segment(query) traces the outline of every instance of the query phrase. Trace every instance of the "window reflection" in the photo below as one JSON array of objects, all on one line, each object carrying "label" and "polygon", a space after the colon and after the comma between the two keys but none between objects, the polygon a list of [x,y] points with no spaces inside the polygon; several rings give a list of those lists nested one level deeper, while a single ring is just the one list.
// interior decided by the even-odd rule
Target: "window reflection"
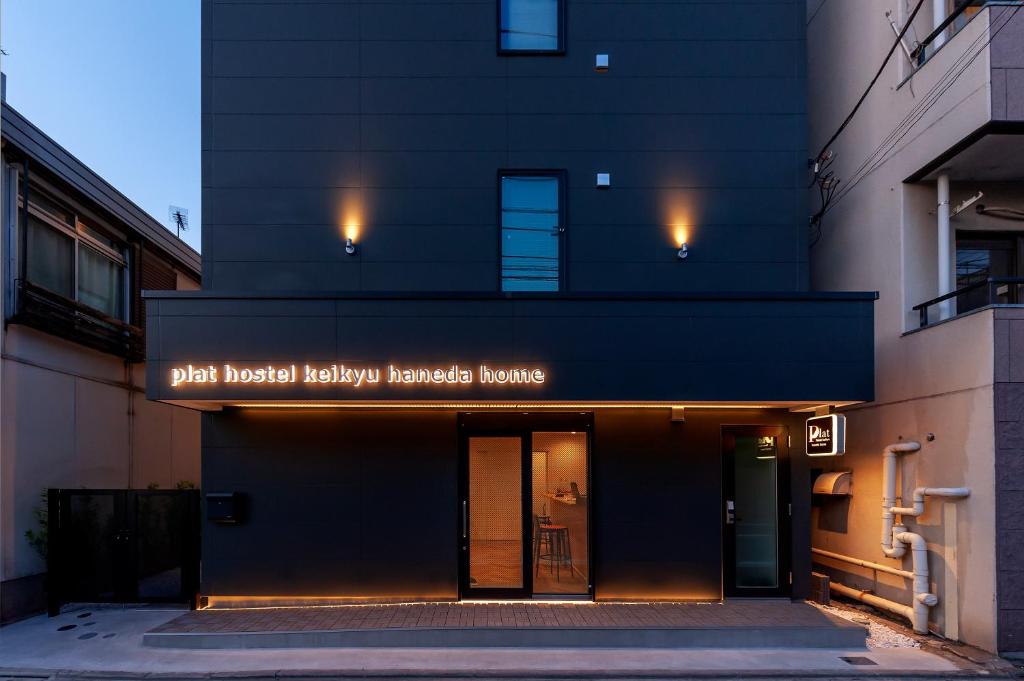
[{"label": "window reflection", "polygon": [[560,241],[559,178],[555,176],[535,176],[517,175],[501,177],[501,269],[502,291],[559,291],[560,273]]},{"label": "window reflection", "polygon": [[518,51],[556,51],[560,49],[559,30],[559,0],[501,0],[500,5],[501,18],[500,39],[501,50]]}]

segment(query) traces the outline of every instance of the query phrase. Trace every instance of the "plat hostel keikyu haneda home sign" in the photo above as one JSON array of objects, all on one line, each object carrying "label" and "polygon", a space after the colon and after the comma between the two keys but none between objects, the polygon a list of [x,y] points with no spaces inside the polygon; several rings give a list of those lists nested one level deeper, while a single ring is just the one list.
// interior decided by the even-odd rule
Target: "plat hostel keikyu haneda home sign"
[{"label": "plat hostel keikyu haneda home sign", "polygon": [[812,417],[806,420],[806,454],[811,457],[837,456],[845,454],[846,417],[842,415],[833,414]]},{"label": "plat hostel keikyu haneda home sign", "polygon": [[168,370],[171,388],[187,386],[218,385],[330,385],[355,389],[381,385],[471,385],[475,384],[508,385],[542,385],[548,377],[543,369],[523,366],[494,366],[483,363],[470,365],[452,364],[440,366],[408,366],[389,364],[379,366],[349,365],[342,363],[267,364],[255,366],[224,363],[216,365],[197,365],[189,364],[174,366]]}]

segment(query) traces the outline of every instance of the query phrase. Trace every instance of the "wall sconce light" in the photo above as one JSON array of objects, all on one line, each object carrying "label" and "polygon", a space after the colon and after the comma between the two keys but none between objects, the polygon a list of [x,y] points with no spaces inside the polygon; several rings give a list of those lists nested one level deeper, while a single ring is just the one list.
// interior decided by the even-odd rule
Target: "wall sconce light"
[{"label": "wall sconce light", "polygon": [[606,188],[610,187],[611,183],[610,177],[610,173],[597,173],[596,178],[596,186],[599,188]]},{"label": "wall sconce light", "polygon": [[351,256],[357,254],[357,247],[353,241],[352,237],[347,237],[345,244],[345,250],[346,254]]},{"label": "wall sconce light", "polygon": [[677,258],[682,261],[688,257],[688,243],[682,243],[677,253]]},{"label": "wall sconce light", "polygon": [[610,64],[609,54],[596,54],[595,59],[595,70],[601,72],[608,71]]}]

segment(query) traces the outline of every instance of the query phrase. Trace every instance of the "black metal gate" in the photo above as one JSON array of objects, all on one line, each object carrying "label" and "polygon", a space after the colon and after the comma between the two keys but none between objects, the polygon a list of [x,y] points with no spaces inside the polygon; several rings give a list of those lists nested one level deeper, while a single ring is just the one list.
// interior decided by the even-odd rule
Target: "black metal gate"
[{"label": "black metal gate", "polygon": [[128,490],[50,489],[48,499],[48,610],[51,615],[58,614],[62,604],[76,602],[164,602],[187,603],[194,609],[199,578],[199,492],[195,490]]}]

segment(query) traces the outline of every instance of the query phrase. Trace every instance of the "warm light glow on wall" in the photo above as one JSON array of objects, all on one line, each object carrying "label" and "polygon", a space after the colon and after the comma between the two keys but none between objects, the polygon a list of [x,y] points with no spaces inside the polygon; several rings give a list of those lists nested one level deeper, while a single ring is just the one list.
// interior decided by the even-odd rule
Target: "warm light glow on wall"
[{"label": "warm light glow on wall", "polygon": [[777,408],[781,405],[745,403],[690,403],[683,405],[676,403],[654,402],[466,402],[440,401],[414,401],[393,400],[378,402],[342,401],[329,402],[297,401],[279,402],[269,401],[247,402],[225,402],[223,406],[229,406],[253,409],[408,409],[477,410],[546,410],[627,409],[668,409],[684,406],[688,409],[720,409],[724,410],[739,409],[768,409]]},{"label": "warm light glow on wall", "polygon": [[609,598],[593,601],[553,598],[520,600],[512,599],[475,599],[471,601],[459,601],[451,594],[397,598],[326,596],[207,596],[207,606],[202,609],[241,610],[304,608],[312,606],[340,608],[357,608],[390,606],[395,607],[421,605],[425,603],[445,605],[470,609],[488,605],[516,605],[523,604],[536,605],[543,604],[554,605],[571,604],[575,607],[583,606],[596,608],[626,605],[642,605],[665,602],[700,602],[709,605],[721,605],[719,593],[689,593],[685,594],[659,594],[650,598],[639,597]]},{"label": "warm light glow on wall", "polygon": [[678,224],[674,226],[673,231],[674,240],[676,247],[681,247],[689,241],[689,229],[686,225]]},{"label": "warm light glow on wall", "polygon": [[364,207],[361,200],[357,198],[349,197],[342,205],[338,206],[336,214],[340,235],[343,240],[351,239],[354,242],[358,242],[362,234],[366,219]]},{"label": "warm light glow on wall", "polygon": [[693,192],[684,190],[671,190],[663,193],[660,200],[663,223],[666,227],[666,237],[670,239],[675,248],[680,248],[685,244],[693,245],[696,228],[704,218],[699,196]]}]

